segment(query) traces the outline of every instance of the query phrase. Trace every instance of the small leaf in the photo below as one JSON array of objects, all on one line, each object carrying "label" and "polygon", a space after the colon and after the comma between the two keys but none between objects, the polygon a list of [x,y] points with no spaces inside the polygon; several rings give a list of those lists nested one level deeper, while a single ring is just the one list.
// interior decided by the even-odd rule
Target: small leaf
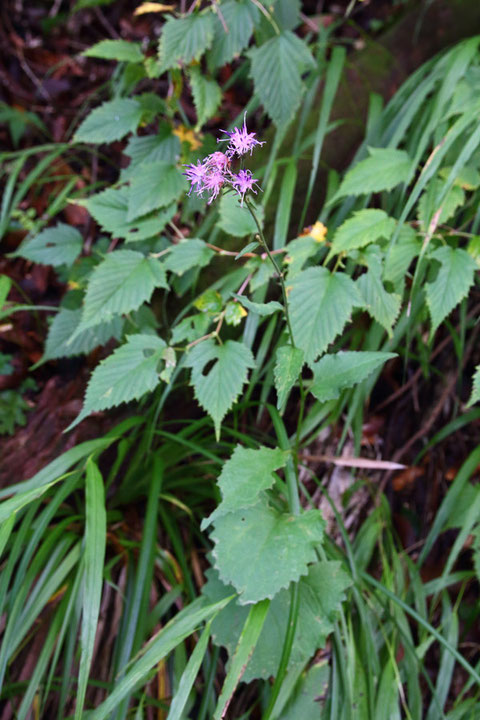
[{"label": "small leaf", "polygon": [[254,81],[255,90],[269,115],[277,126],[285,126],[292,120],[299,106],[303,90],[302,73],[310,67],[314,66],[314,61],[305,43],[290,30],[282,32],[264,43],[260,47],[251,49],[248,53],[251,59],[251,74]]},{"label": "small leaf", "polygon": [[467,294],[474,281],[474,272],[477,268],[475,261],[465,250],[459,248],[455,249],[447,246],[438,248],[429,256],[441,263],[436,279],[426,284],[426,298],[432,322],[431,335],[433,335],[440,324],[445,318]]},{"label": "small leaf", "polygon": [[468,407],[480,401],[480,365],[478,365],[473,376],[473,383],[471,395],[469,400],[467,406]]},{"label": "small leaf", "polygon": [[396,294],[387,292],[381,279],[382,273],[381,261],[372,255],[370,255],[368,272],[360,276],[357,281],[357,286],[363,298],[365,307],[368,313],[380,324],[384,327],[390,337],[392,337],[393,325],[398,316],[401,306],[401,297]]},{"label": "small leaf", "polygon": [[[220,218],[217,224],[226,233],[235,237],[243,237],[257,232],[257,227],[254,220],[246,206],[241,206],[237,194],[226,194],[222,196],[220,204]],[[259,206],[254,206],[258,218],[261,226],[263,223],[263,209]]]},{"label": "small leaf", "polygon": [[171,247],[171,249],[164,263],[166,269],[178,275],[182,275],[187,271],[195,267],[203,267],[208,265],[214,253],[205,243],[203,240],[195,238],[189,238]]},{"label": "small leaf", "polygon": [[[217,440],[219,439],[221,422],[228,411],[240,393],[247,378],[248,369],[254,367],[255,363],[251,351],[242,343],[230,340],[222,345],[218,345],[210,338],[193,347],[186,359],[186,366],[192,368],[191,381],[195,392],[195,396],[199,403],[213,419]],[[204,375],[204,368],[214,360],[213,366]]]},{"label": "small leaf", "polygon": [[237,260],[244,256],[244,255],[253,251],[259,247],[260,243],[258,241],[254,241],[249,243],[235,256],[235,260]]},{"label": "small leaf", "polygon": [[414,229],[408,225],[404,225],[401,229],[396,243],[388,252],[385,259],[383,276],[384,280],[392,283],[396,289],[398,287],[403,288],[405,277],[414,258],[418,257],[421,251],[422,243]]},{"label": "small leaf", "polygon": [[409,179],[412,168],[412,160],[405,151],[392,148],[368,148],[369,157],[359,162],[350,170],[346,174],[338,190],[330,202],[334,201],[343,196],[356,196],[390,190]]},{"label": "small leaf", "polygon": [[74,142],[107,143],[122,139],[127,134],[136,130],[141,120],[142,112],[140,104],[135,99],[118,98],[104,103],[90,112],[77,130],[74,137]]},{"label": "small leaf", "polygon": [[127,62],[143,62],[144,56],[142,52],[140,43],[135,43],[120,39],[107,39],[97,43],[82,53],[83,56],[90,57]]},{"label": "small leaf", "polygon": [[228,301],[225,307],[225,322],[226,324],[234,327],[238,326],[247,315],[247,311],[240,303],[232,301]]},{"label": "small leaf", "polygon": [[131,220],[127,220],[130,198],[130,189],[125,186],[117,189],[109,188],[83,201],[76,201],[76,203],[86,208],[95,220],[108,232],[119,238],[124,238],[129,242],[147,239],[159,234],[165,226],[173,217],[176,211],[176,202],[166,208],[159,211],[155,211],[141,218]]},{"label": "small leaf", "polygon": [[213,554],[215,558],[215,565],[223,582],[233,585],[240,594],[239,599],[240,604],[256,603],[266,598],[272,598],[282,589],[308,572],[308,564],[316,559],[315,546],[322,542],[324,523],[319,510],[310,510],[298,516],[282,513],[269,506],[266,498],[262,498],[257,504],[235,513],[230,513],[217,519],[211,536],[215,544]]},{"label": "small leaf", "polygon": [[151,335],[143,335],[139,334],[130,336],[125,344],[116,349],[113,353],[99,364],[94,371],[87,387],[83,409],[77,419],[67,429],[71,429],[91,413],[111,408],[123,403],[141,398],[146,392],[153,391],[160,381],[157,370],[157,366],[162,356],[162,352],[166,346],[161,338]]},{"label": "small leaf", "polygon": [[269,316],[274,313],[279,311],[283,311],[284,309],[282,304],[276,301],[271,301],[267,303],[260,303],[254,302],[242,295],[235,294],[236,299],[249,311],[263,317]]},{"label": "small leaf", "polygon": [[388,216],[384,211],[377,209],[364,209],[356,212],[337,229],[332,242],[332,246],[328,255],[327,261],[333,256],[342,252],[348,252],[354,249],[362,248],[373,242],[381,238],[389,239],[395,229],[396,224],[396,220]]},{"label": "small leaf", "polygon": [[314,267],[303,271],[293,279],[291,292],[289,296],[290,314],[295,344],[304,351],[306,363],[311,363],[322,353],[326,350],[328,346],[343,329],[355,305],[362,306],[362,301],[354,282],[346,274],[339,272],[332,274],[324,267]]},{"label": "small leaf", "polygon": [[393,353],[381,352],[371,352],[349,351],[326,355],[312,366],[314,377],[310,390],[317,400],[324,402],[337,398],[343,389],[352,387],[365,379],[381,365],[397,355]]},{"label": "small leaf", "polygon": [[194,307],[202,312],[212,315],[218,314],[223,309],[223,299],[218,291],[211,289],[201,294],[194,302]]},{"label": "small leaf", "polygon": [[63,357],[70,357],[83,354],[87,354],[97,347],[104,345],[112,338],[119,339],[123,328],[123,321],[119,316],[79,333],[70,343],[70,339],[80,324],[82,312],[81,308],[73,310],[66,308],[61,308],[54,318],[49,328],[42,362]]},{"label": "small leaf", "polygon": [[205,530],[214,520],[230,512],[254,505],[257,501],[260,493],[272,487],[275,480],[272,473],[285,465],[289,453],[282,450],[262,447],[258,449],[247,449],[237,445],[231,457],[225,463],[217,482],[222,495],[222,501],[214,512],[207,518],[202,521],[201,529]]},{"label": "small leaf", "polygon": [[154,289],[158,287],[167,288],[164,268],[157,259],[144,257],[141,253],[130,250],[118,250],[108,254],[104,260],[92,271],[86,293],[81,326],[81,330],[111,319],[114,315],[118,315],[135,310],[143,303],[149,301]]},{"label": "small leaf", "polygon": [[75,228],[60,222],[57,226],[45,229],[33,238],[22,244],[15,254],[37,263],[54,266],[67,265],[72,265],[81,252],[83,245],[83,238],[79,231]]},{"label": "small leaf", "polygon": [[152,163],[142,163],[137,169],[131,179],[128,203],[127,222],[131,222],[155,209],[169,205],[179,197],[186,189],[187,185],[186,180],[178,168],[166,162],[159,161]]},{"label": "small leaf", "polygon": [[222,97],[221,89],[217,82],[211,78],[207,78],[201,71],[199,66],[193,66],[190,70],[189,76],[195,108],[197,116],[197,127],[201,127],[208,120],[214,116],[220,104]]},{"label": "small leaf", "polygon": [[288,345],[277,348],[276,357],[276,363],[274,369],[275,386],[277,394],[277,407],[281,413],[283,412],[290,392],[292,388],[297,381],[301,372],[304,361],[304,354],[302,350]]},{"label": "small leaf", "polygon": [[159,45],[159,58],[163,71],[174,67],[181,61],[184,65],[188,65],[194,60],[199,60],[204,51],[211,46],[213,38],[213,21],[211,13],[205,14],[194,13],[186,17],[176,19],[168,16],[163,27]]},{"label": "small leaf", "polygon": [[289,281],[302,270],[306,262],[318,252],[319,248],[318,242],[312,236],[305,236],[295,239],[288,243],[287,248],[287,253],[284,258],[284,262],[288,267],[288,279]]}]

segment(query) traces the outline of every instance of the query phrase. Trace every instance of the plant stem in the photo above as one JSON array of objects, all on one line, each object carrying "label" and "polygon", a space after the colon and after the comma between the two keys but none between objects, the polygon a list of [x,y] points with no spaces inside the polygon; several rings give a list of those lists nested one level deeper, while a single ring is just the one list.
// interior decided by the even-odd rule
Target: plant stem
[{"label": "plant stem", "polygon": [[268,257],[278,276],[281,286],[285,310],[286,321],[292,347],[296,347],[291,326],[289,313],[287,296],[283,273],[280,269],[274,257],[269,248],[263,233],[260,223],[251,203],[245,199],[245,203],[256,224],[260,241],[266,252]]}]

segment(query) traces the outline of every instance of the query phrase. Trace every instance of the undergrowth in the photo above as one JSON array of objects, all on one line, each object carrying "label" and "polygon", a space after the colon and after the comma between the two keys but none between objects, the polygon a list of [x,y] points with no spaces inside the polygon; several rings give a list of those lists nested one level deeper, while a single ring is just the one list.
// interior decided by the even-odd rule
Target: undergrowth
[{"label": "undergrowth", "polygon": [[[386,495],[372,486],[366,467],[379,474],[403,468],[400,458],[362,457],[365,411],[387,368],[398,377],[417,367],[425,378],[439,373],[432,358],[440,332],[454,347],[453,382],[464,376],[450,421],[423,446],[422,454],[480,417],[480,360],[475,343],[478,311],[480,140],[478,121],[480,78],[479,36],[466,40],[422,65],[386,104],[372,94],[363,142],[344,175],[329,171],[325,190],[318,185],[323,145],[333,129],[332,108],[349,59],[332,28],[298,34],[299,3],[228,0],[166,17],[156,56],[127,40],[103,40],[83,54],[117,63],[110,85],[75,129],[72,143],[52,143],[2,154],[5,184],[0,217],[1,234],[20,224],[28,235],[12,256],[54,267],[68,290],[57,308],[7,302],[11,281],[2,277],[3,321],[26,309],[52,313],[43,356],[36,366],[105,349],[88,382],[82,411],[66,432],[93,414],[124,407],[107,435],[73,446],[31,478],[0,490],[0,614],[4,621],[0,660],[1,697],[17,718],[144,718],[155,708],[159,718],[368,719],[479,718],[479,652],[464,653],[464,630],[478,619],[478,607],[467,620],[459,614],[463,594],[478,582],[480,496],[473,478],[480,462],[480,447],[470,447],[419,547],[405,549],[397,536]],[[80,189],[75,178],[66,180],[42,217],[21,215],[18,205],[41,182],[55,179],[55,160],[67,156],[74,165],[93,153],[106,171]],[[345,507],[331,496],[330,468],[341,456],[355,474],[356,488],[372,494],[371,506],[354,532],[346,525]],[[251,94],[243,114],[217,122],[225,87],[220,86],[220,69],[233,61],[233,81]],[[426,578],[423,565],[444,532],[453,532],[448,558],[436,577]],[[91,243],[62,214],[68,202],[86,209],[98,228]],[[318,465],[309,460],[318,437],[329,437],[330,452]],[[299,161],[310,163],[306,193],[296,195]],[[108,144],[121,141],[125,163],[112,170]],[[253,129],[257,139],[241,152],[232,139]],[[182,103],[183,92],[192,96],[197,120],[190,124]],[[319,193],[325,194],[320,215],[304,228]],[[224,122],[226,144],[217,145],[213,129]],[[470,542],[475,562],[457,564]],[[27,674],[21,668],[32,653],[35,660]],[[326,531],[324,508],[335,518]],[[341,454],[348,444],[354,457]]]}]

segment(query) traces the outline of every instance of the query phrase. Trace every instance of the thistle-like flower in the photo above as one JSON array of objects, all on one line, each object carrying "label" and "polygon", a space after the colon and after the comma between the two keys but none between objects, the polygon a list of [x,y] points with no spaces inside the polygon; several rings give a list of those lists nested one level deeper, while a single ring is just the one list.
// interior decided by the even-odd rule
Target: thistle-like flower
[{"label": "thistle-like flower", "polygon": [[[209,155],[202,161],[198,161],[194,164],[184,165],[187,169],[183,174],[188,178],[191,184],[189,196],[194,189],[198,196],[203,197],[204,192],[210,193],[208,205],[219,195],[221,189],[226,185],[234,189],[240,196],[242,206],[247,192],[257,192],[254,188],[258,180],[253,178],[250,170],[241,169],[237,174],[231,171],[230,167],[235,154],[239,157],[250,151],[250,155],[255,146],[265,144],[255,139],[255,133],[248,133],[246,126],[246,113],[242,129],[235,128],[231,131],[224,131],[229,137],[229,144],[225,153],[217,151]],[[218,142],[227,139],[222,137]]]}]

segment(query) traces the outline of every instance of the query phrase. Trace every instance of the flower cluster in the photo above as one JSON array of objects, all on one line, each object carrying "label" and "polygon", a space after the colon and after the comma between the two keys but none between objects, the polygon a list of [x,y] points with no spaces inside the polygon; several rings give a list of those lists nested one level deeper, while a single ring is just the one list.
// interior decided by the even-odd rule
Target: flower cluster
[{"label": "flower cluster", "polygon": [[194,190],[198,196],[204,197],[204,191],[210,194],[208,205],[212,202],[218,195],[223,186],[230,186],[240,195],[242,206],[246,192],[251,191],[256,193],[255,186],[257,181],[249,170],[241,169],[237,174],[230,170],[235,157],[241,157],[247,153],[252,154],[253,148],[257,145],[265,144],[256,140],[255,133],[248,133],[246,125],[246,114],[242,129],[235,128],[231,131],[221,130],[229,137],[217,139],[217,142],[229,141],[225,153],[217,151],[207,156],[203,161],[199,161],[195,164],[186,165],[186,170],[183,174],[187,176],[191,184],[189,195]]}]

